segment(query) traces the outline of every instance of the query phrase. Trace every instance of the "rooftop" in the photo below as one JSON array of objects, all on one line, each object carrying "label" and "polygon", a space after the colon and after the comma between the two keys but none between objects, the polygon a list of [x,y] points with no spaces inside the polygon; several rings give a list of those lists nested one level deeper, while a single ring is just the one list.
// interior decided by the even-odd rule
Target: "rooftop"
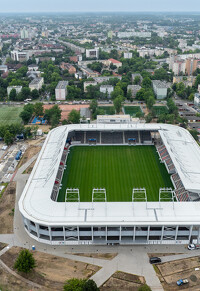
[{"label": "rooftop", "polygon": [[[92,131],[135,130],[142,131],[146,130],[155,131],[159,131],[161,137],[167,149],[186,190],[200,193],[200,148],[188,131],[183,128],[177,126],[166,124],[145,124],[137,123],[135,124],[76,124],[58,127],[52,130],[48,135],[19,201],[19,207],[22,215],[33,221],[40,223],[49,223],[49,225],[73,225],[77,223],[85,225],[89,224],[98,225],[102,224],[115,225],[115,224],[128,225],[134,224],[143,225],[151,223],[155,225],[173,225],[177,224],[181,225],[188,224],[199,225],[200,217],[200,202],[147,202],[147,204],[143,202],[122,202],[107,202],[106,204],[102,202],[92,203],[83,202],[77,203],[54,202],[50,197],[54,185],[67,137],[69,132],[74,130],[83,131]],[[88,208],[87,212],[83,211]]]},{"label": "rooftop", "polygon": [[68,85],[68,81],[59,81],[59,83],[57,85],[56,89],[66,89],[66,88]]}]

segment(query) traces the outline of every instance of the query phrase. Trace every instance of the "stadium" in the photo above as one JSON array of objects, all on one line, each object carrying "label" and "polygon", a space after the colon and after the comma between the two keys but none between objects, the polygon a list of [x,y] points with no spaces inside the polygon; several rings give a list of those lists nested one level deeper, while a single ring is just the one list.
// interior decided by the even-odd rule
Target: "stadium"
[{"label": "stadium", "polygon": [[117,244],[125,245],[132,244],[186,244],[190,242],[199,243],[200,239],[200,148],[188,131],[178,126],[163,124],[125,123],[123,124],[100,123],[94,124],[81,124],[61,126],[50,131],[47,137],[19,201],[19,209],[22,216],[25,229],[29,236],[42,243],[57,245],[94,244],[110,245]]}]

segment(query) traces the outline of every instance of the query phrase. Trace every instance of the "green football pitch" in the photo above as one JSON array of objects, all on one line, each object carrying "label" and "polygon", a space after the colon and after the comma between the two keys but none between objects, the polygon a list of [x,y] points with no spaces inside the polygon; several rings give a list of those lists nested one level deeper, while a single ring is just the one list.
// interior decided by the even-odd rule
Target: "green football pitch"
[{"label": "green football pitch", "polygon": [[21,123],[22,121],[23,120],[19,116],[23,109],[23,107],[7,106],[0,106],[0,125],[5,125],[15,123]]},{"label": "green football pitch", "polygon": [[70,150],[67,160],[67,167],[63,175],[62,182],[62,187],[59,193],[58,200],[60,202],[65,200],[66,188],[79,188],[80,198],[81,202],[92,202],[92,192],[93,188],[106,188],[107,201],[111,202],[116,201],[132,201],[132,188],[146,188],[147,196],[148,201],[158,201],[159,197],[159,187],[173,187],[172,183],[164,165],[160,163],[158,155],[154,146],[73,146]]}]

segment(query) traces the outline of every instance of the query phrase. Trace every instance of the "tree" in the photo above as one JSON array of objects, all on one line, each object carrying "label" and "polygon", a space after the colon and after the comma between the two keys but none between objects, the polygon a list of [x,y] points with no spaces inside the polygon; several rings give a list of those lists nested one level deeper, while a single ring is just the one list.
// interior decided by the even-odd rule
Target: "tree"
[{"label": "tree", "polygon": [[148,89],[146,88],[151,88],[152,84],[151,79],[149,77],[145,77],[142,82],[142,87]]},{"label": "tree", "polygon": [[148,285],[144,284],[144,285],[138,288],[138,291],[152,291],[152,290]]},{"label": "tree", "polygon": [[4,137],[4,141],[6,144],[7,145],[11,145],[13,142],[13,135],[8,131],[6,131]]},{"label": "tree", "polygon": [[147,101],[147,105],[148,109],[152,109],[153,105],[155,104],[155,100],[154,96],[150,96]]},{"label": "tree", "polygon": [[85,279],[78,279],[74,278],[69,280],[65,283],[63,290],[64,288],[64,291],[83,291],[83,288],[86,281]]},{"label": "tree", "polygon": [[113,102],[116,112],[116,113],[120,113],[122,105],[123,100],[123,96],[119,95],[119,96],[115,98]]},{"label": "tree", "polygon": [[43,103],[38,102],[34,104],[34,112],[35,116],[43,116],[44,112],[43,107]]},{"label": "tree", "polygon": [[67,281],[64,286],[64,291],[99,291],[99,289],[94,281],[90,279],[91,280],[82,279],[78,279],[74,278]]},{"label": "tree", "polygon": [[31,95],[32,99],[38,99],[39,97],[39,93],[37,89],[33,89],[31,92]]},{"label": "tree", "polygon": [[28,104],[24,106],[23,110],[20,114],[20,116],[22,119],[25,125],[26,124],[27,124],[31,118],[34,111],[34,105],[32,104]]},{"label": "tree", "polygon": [[23,87],[20,93],[23,101],[24,100],[27,99],[29,96],[30,98],[30,95],[31,93],[29,88],[28,87],[24,87],[24,89]]},{"label": "tree", "polygon": [[15,101],[17,96],[16,89],[13,88],[10,92],[9,97],[10,100]]},{"label": "tree", "polygon": [[90,279],[86,281],[83,288],[83,291],[98,291],[99,289],[96,284],[94,280]]},{"label": "tree", "polygon": [[135,85],[139,85],[141,81],[141,80],[140,76],[136,76],[134,79],[133,84]]},{"label": "tree", "polygon": [[19,253],[18,257],[15,262],[14,267],[16,269],[20,272],[28,273],[36,266],[35,261],[35,260],[32,253],[28,250],[23,250]]},{"label": "tree", "polygon": [[131,100],[132,102],[132,92],[130,88],[127,93],[127,100]]},{"label": "tree", "polygon": [[199,134],[197,130],[193,129],[189,131],[190,133],[197,142],[198,140],[198,134]]},{"label": "tree", "polygon": [[74,109],[69,113],[68,120],[68,122],[73,124],[77,124],[80,123],[80,112]]},{"label": "tree", "polygon": [[52,128],[57,126],[59,124],[61,117],[61,112],[62,112],[58,105],[54,105],[52,108],[48,109],[45,110],[45,116],[49,124],[51,124]]}]

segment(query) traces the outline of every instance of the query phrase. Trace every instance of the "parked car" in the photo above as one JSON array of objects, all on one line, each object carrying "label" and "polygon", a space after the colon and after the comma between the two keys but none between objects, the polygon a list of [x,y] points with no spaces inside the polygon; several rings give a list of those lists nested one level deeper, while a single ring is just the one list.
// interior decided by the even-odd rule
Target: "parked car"
[{"label": "parked car", "polygon": [[150,264],[160,263],[161,261],[162,260],[158,257],[151,257],[149,260]]},{"label": "parked car", "polygon": [[191,250],[200,249],[200,245],[193,244],[189,244],[188,246],[188,250]]},{"label": "parked car", "polygon": [[180,279],[177,281],[177,285],[180,286],[184,284],[185,284],[189,283],[188,279]]}]

